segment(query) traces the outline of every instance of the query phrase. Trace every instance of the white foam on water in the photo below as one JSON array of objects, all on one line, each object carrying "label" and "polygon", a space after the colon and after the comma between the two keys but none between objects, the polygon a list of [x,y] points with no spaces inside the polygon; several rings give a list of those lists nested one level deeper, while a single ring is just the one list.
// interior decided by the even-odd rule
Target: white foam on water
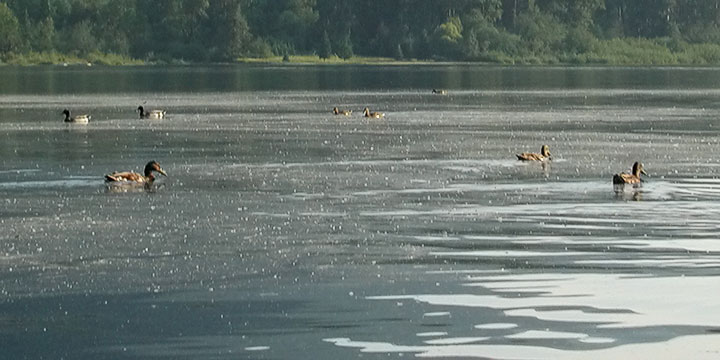
[{"label": "white foam on water", "polygon": [[519,324],[511,323],[489,323],[485,324],[479,324],[474,326],[475,329],[492,330],[497,330],[510,329],[517,328]]},{"label": "white foam on water", "polygon": [[265,351],[270,349],[270,347],[268,346],[254,346],[250,347],[245,347],[244,349],[247,351]]},{"label": "white foam on water", "polygon": [[[557,274],[555,279],[544,280],[542,275],[521,275],[490,276],[473,279],[475,285],[493,291],[496,295],[454,294],[427,294],[366,297],[371,300],[411,300],[436,306],[481,307],[503,310],[509,315],[519,315],[518,310],[523,315],[533,315],[539,319],[549,321],[567,321],[570,316],[590,322],[597,322],[599,328],[628,328],[650,326],[717,326],[720,322],[720,303],[715,300],[720,291],[720,283],[712,276],[639,277],[634,275],[610,274]],[[504,296],[518,293],[517,281],[525,281],[533,286],[547,286],[540,295],[520,297]],[[567,313],[568,308],[587,308],[603,310],[598,312]],[[535,309],[534,313],[518,309]],[[560,311],[551,311],[546,308],[554,308]]]},{"label": "white foam on water", "polygon": [[589,335],[581,333],[568,332],[545,330],[530,330],[519,333],[505,336],[506,338],[515,339],[580,339],[588,337]]},{"label": "white foam on water", "polygon": [[600,254],[601,253],[585,252],[562,251],[554,252],[526,251],[496,250],[487,250],[485,251],[474,251],[452,252],[432,252],[428,255],[443,257],[543,257],[566,256],[584,256],[596,254]]},{"label": "white foam on water", "polygon": [[446,345],[465,344],[478,342],[485,341],[489,339],[488,337],[457,337],[455,338],[449,338],[439,339],[427,340],[423,342],[430,345]]},{"label": "white foam on water", "polygon": [[587,338],[582,338],[578,340],[579,342],[591,344],[607,344],[612,343],[616,341],[617,340],[612,338],[596,337],[585,337]]},{"label": "white foam on water", "polygon": [[423,317],[448,317],[452,314],[449,312],[428,312],[423,314]]},{"label": "white foam on water", "polygon": [[[627,359],[629,355],[634,359],[675,359],[716,360],[720,354],[718,346],[720,335],[698,335],[692,336],[679,337],[663,342],[662,347],[655,343],[628,344],[607,348],[588,350],[570,350],[536,346],[528,346],[520,344],[507,345],[477,344],[425,345],[414,346],[408,345],[398,345],[386,342],[356,341],[346,338],[323,339],[324,341],[332,343],[339,347],[356,348],[365,353],[414,353],[417,358],[479,358],[529,360],[545,359],[562,360],[592,360]],[[591,343],[593,338],[587,338]]]},{"label": "white foam on water", "polygon": [[449,333],[445,332],[424,332],[420,333],[417,333],[416,336],[419,337],[434,337],[445,336]]}]

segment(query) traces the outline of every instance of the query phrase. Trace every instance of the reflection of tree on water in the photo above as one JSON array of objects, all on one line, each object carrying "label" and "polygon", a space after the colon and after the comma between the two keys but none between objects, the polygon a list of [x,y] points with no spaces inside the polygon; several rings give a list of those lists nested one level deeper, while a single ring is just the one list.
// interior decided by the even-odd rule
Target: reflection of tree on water
[{"label": "reflection of tree on water", "polygon": [[620,200],[633,201],[638,201],[642,200],[642,189],[641,184],[614,184],[615,197]]}]

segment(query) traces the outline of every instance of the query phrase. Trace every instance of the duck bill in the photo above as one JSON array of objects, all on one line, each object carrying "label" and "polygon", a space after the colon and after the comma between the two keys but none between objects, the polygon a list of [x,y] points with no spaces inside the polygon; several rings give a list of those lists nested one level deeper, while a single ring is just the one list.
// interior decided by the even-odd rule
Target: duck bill
[{"label": "duck bill", "polygon": [[646,170],[642,170],[640,171],[641,173],[642,174],[649,177],[649,174],[644,171]]},{"label": "duck bill", "polygon": [[159,173],[164,176],[168,176],[167,175],[165,171],[161,169],[157,169],[158,173]]}]

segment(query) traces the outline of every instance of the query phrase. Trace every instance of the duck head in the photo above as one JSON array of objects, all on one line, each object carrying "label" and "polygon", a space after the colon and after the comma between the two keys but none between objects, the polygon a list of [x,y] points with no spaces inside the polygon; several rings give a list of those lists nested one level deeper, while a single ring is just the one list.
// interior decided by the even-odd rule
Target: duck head
[{"label": "duck head", "polygon": [[541,150],[541,155],[545,156],[546,157],[550,157],[551,155],[550,151],[549,150],[549,146],[547,145],[542,145]]},{"label": "duck head", "polygon": [[145,166],[144,173],[146,177],[147,177],[151,176],[153,171],[157,172],[164,176],[167,176],[166,172],[164,171],[156,161],[151,161]]},{"label": "duck head", "polygon": [[365,116],[369,115],[369,108],[365,107],[367,108],[364,108],[363,112]]},{"label": "duck head", "polygon": [[648,176],[649,176],[645,171],[642,163],[638,162],[636,162],[633,164],[632,173],[637,177],[641,176],[639,175],[642,174]]}]

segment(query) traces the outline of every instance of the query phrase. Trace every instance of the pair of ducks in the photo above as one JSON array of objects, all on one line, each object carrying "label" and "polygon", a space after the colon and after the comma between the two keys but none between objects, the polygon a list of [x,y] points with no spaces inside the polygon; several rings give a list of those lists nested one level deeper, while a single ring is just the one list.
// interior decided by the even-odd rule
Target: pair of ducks
[{"label": "pair of ducks", "polygon": [[[363,111],[364,117],[373,118],[381,118],[385,116],[385,114],[380,112],[372,112],[366,107]],[[332,111],[334,115],[340,115],[349,116],[352,114],[352,110],[340,110],[336,107],[334,107]]]},{"label": "pair of ducks", "polygon": [[[146,112],[143,106],[139,106],[136,111],[138,111],[141,119],[163,119],[167,111],[161,110],[151,110]],[[71,116],[69,109],[65,109],[62,113],[65,117],[64,122],[71,123],[80,123],[84,124],[88,123],[92,116],[86,114]]]},{"label": "pair of ducks", "polygon": [[[619,185],[626,184],[638,184],[643,181],[640,177],[641,174],[648,176],[648,175],[644,170],[642,163],[636,161],[633,165],[631,173],[621,173],[613,175],[613,184]],[[551,154],[547,145],[542,145],[540,153],[526,153],[516,154],[517,160],[528,161],[543,161],[551,159]]]}]

